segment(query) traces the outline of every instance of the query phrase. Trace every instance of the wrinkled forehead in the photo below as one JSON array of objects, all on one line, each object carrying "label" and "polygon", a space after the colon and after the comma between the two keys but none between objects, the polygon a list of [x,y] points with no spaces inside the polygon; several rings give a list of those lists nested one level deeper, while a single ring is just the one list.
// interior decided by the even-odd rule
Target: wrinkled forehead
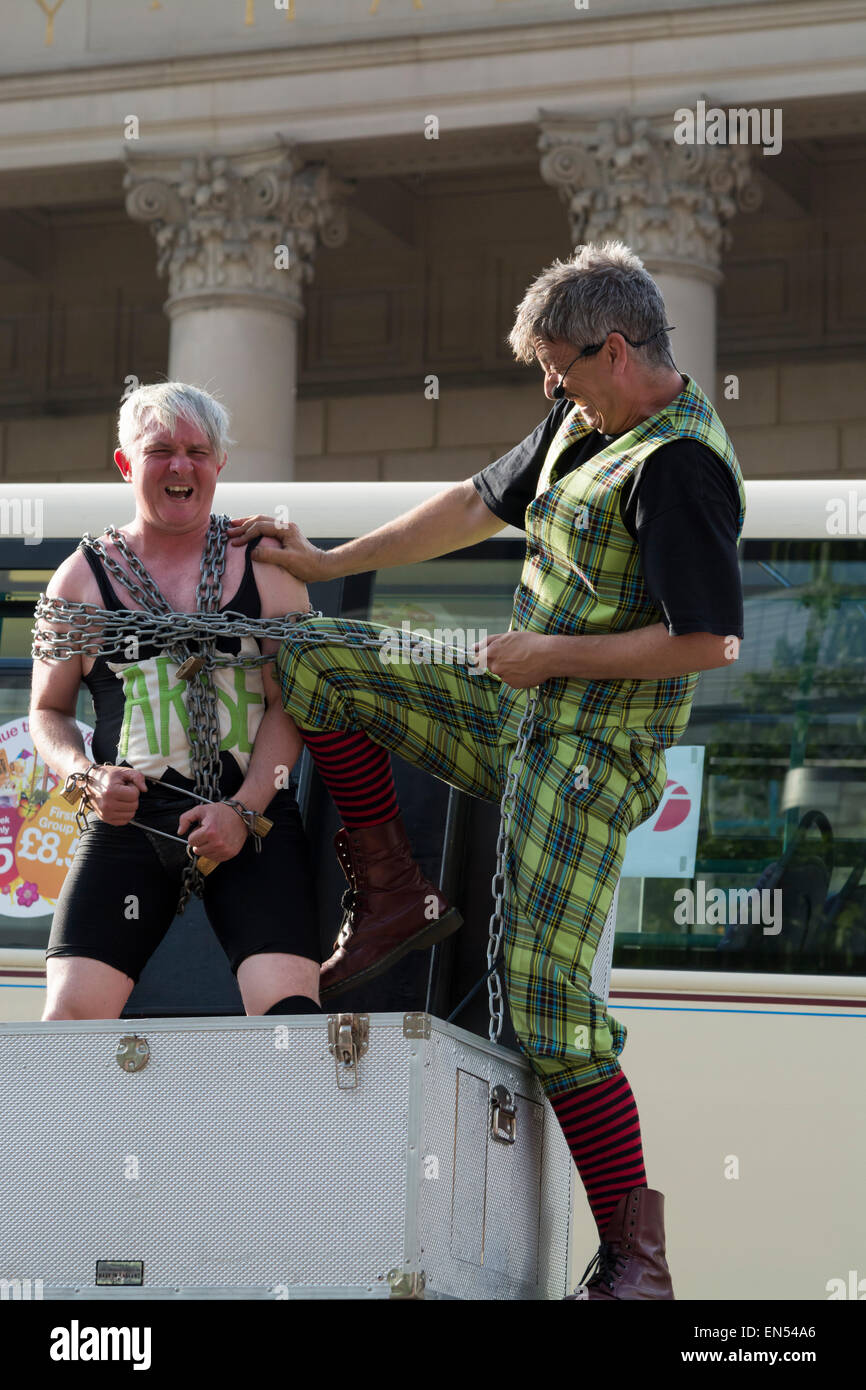
[{"label": "wrinkled forehead", "polygon": [[537,361],[544,370],[561,370],[564,362],[570,361],[577,351],[571,343],[565,340],[549,340],[536,337],[533,341]]}]

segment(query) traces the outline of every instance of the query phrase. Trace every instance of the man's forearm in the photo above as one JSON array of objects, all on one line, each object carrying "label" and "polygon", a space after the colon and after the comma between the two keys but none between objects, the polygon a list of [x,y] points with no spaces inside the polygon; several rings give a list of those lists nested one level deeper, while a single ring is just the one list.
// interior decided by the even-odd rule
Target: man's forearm
[{"label": "man's forearm", "polygon": [[429,499],[412,510],[370,533],[339,546],[328,552],[328,573],[334,577],[420,562],[481,541],[501,530],[506,525],[487,508],[471,481],[466,480]]},{"label": "man's forearm", "polygon": [[250,809],[263,812],[280,785],[286,785],[286,776],[297,761],[303,747],[302,739],[293,721],[284,712],[277,702],[269,706],[258,728],[246,775],[235,797]]},{"label": "man's forearm", "polygon": [[592,679],[662,679],[725,666],[736,657],[739,645],[737,639],[704,632],[672,637],[663,622],[651,626],[621,633],[576,636],[552,636],[546,639],[550,644],[552,676]]},{"label": "man's forearm", "polygon": [[44,709],[31,709],[29,716],[29,730],[35,747],[45,763],[64,781],[72,772],[85,770],[91,762],[86,753],[82,734],[73,716],[58,711]]}]

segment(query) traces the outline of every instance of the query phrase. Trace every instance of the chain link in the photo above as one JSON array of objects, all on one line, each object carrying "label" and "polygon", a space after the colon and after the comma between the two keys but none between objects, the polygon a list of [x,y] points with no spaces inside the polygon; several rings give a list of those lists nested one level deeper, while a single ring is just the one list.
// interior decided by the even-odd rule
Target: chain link
[{"label": "chain link", "polygon": [[[184,701],[187,710],[191,766],[196,794],[211,801],[218,800],[221,767],[219,722],[216,689],[213,678],[214,638],[205,643],[205,657],[212,661],[186,682]],[[105,531],[129,568],[125,571],[101,541],[87,534],[83,539],[84,546],[97,555],[105,567],[150,614],[174,616],[171,606],[123,534],[110,525]],[[213,614],[218,610],[226,559],[226,544],[230,518],[213,514],[210,519],[202,555],[201,570],[196,592],[196,611],[201,614]],[[194,861],[190,860],[183,872],[178,912],[183,912],[192,894],[202,895],[203,879]],[[170,656],[178,665],[198,655],[184,634],[167,647]]]},{"label": "chain link", "polygon": [[[133,633],[139,642],[166,650],[178,667],[193,657],[200,665],[186,686],[185,701],[189,717],[190,759],[198,795],[212,801],[219,799],[220,733],[213,671],[220,666],[257,667],[273,661],[273,656],[216,656],[216,640],[222,636],[279,639],[303,646],[331,644],[382,649],[385,638],[304,629],[304,620],[323,617],[319,611],[291,612],[276,619],[253,619],[239,613],[218,611],[225,565],[229,517],[212,515],[203,551],[201,574],[196,593],[196,613],[175,612],[120,531],[107,526],[106,533],[126,562],[128,572],[120,566],[101,541],[86,534],[84,544],[99,557],[105,567],[142,606],[142,610],[106,610],[97,606],[40,595],[35,611],[36,624],[32,652],[34,659],[62,660],[113,652]],[[496,867],[491,884],[494,908],[489,920],[487,955],[490,1041],[498,1042],[502,1032],[504,1000],[498,966],[502,945],[507,860],[520,770],[533,735],[538,695],[530,688],[506,771],[496,848]],[[203,878],[192,862],[184,871],[178,911],[182,913],[192,893],[201,894]],[[451,653],[472,667],[465,649],[431,641],[442,654]],[[52,630],[51,624],[64,629],[62,635]]]},{"label": "chain link", "polygon": [[527,748],[533,736],[538,697],[536,690],[528,689],[525,708],[518,727],[515,744],[507,765],[504,790],[500,802],[500,821],[496,846],[496,867],[491,883],[494,906],[489,922],[487,951],[489,1019],[488,1035],[491,1042],[499,1042],[503,1024],[503,997],[498,962],[501,950],[504,921],[504,900],[506,892],[506,863],[511,843],[511,827],[515,809],[515,798],[519,777],[518,769],[522,766]]},{"label": "chain link", "polygon": [[[63,635],[46,628],[33,630],[32,656],[36,659],[69,660],[76,656],[93,657],[114,652],[130,639],[131,629],[141,645],[153,645],[165,650],[176,650],[179,642],[214,644],[219,636],[272,638],[306,647],[333,644],[382,650],[390,638],[305,630],[305,620],[323,618],[321,611],[292,612],[269,619],[253,619],[230,610],[215,614],[170,612],[162,615],[127,609],[109,611],[94,605],[40,595],[34,614],[37,622],[66,629]],[[254,667],[272,663],[274,656],[219,656],[203,650],[203,668]],[[450,653],[455,665],[465,663],[470,670],[478,666],[464,647],[429,641],[423,641],[443,657]]]}]

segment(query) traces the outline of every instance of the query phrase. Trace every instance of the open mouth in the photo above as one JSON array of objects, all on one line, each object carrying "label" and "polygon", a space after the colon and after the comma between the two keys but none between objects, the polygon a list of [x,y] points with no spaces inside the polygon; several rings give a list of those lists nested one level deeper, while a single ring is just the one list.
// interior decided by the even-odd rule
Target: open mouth
[{"label": "open mouth", "polygon": [[190,486],[170,485],[165,488],[166,494],[174,500],[187,500],[193,495],[193,488]]}]

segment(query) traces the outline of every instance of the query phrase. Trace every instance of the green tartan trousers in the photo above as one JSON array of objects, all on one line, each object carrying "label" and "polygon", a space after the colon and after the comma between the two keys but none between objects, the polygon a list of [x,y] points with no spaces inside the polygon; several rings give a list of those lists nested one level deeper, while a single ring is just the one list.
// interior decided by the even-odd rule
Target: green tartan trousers
[{"label": "green tartan trousers", "polygon": [[[606,727],[604,740],[545,726],[542,697],[535,732],[520,766],[509,856],[505,867],[504,972],[512,1023],[520,1045],[549,1097],[616,1075],[627,1029],[609,1014],[602,1000],[590,992],[591,969],[618,878],[628,831],[651,815],[661,800],[666,774],[663,748],[630,730]],[[499,802],[513,745],[498,736],[500,679],[488,672],[439,661],[392,661],[381,648],[352,646],[353,638],[384,638],[392,630],[361,621],[325,619],[304,620],[280,648],[276,662],[284,707],[302,731],[364,731],[372,740],[470,795]]]}]

